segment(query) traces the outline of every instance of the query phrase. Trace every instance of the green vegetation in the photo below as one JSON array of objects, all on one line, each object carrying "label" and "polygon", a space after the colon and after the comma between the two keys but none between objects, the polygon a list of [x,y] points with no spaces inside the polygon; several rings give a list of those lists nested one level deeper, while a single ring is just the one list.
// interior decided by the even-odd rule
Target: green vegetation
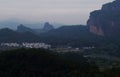
[{"label": "green vegetation", "polygon": [[78,77],[82,76],[83,77],[92,76],[93,74],[94,73],[98,71],[97,67],[87,62],[88,61],[79,54],[73,53],[71,53],[59,54],[48,50],[40,49],[17,49],[19,50],[4,51],[0,53],[0,77]]},{"label": "green vegetation", "polygon": [[16,49],[18,50],[2,51],[0,54],[0,77],[119,77],[120,72],[119,68],[107,68],[101,71],[100,71],[94,62],[90,61],[83,57],[82,56],[80,53],[71,52],[63,53],[57,53],[49,50],[41,49]]},{"label": "green vegetation", "polygon": [[120,67],[120,55],[119,57],[120,53],[120,44],[118,43],[110,43],[106,44],[102,46],[94,48],[95,49],[87,50],[87,51],[83,53],[89,60],[95,62],[98,67],[99,67],[100,71],[104,72],[105,77],[120,77],[120,69],[119,71]]}]

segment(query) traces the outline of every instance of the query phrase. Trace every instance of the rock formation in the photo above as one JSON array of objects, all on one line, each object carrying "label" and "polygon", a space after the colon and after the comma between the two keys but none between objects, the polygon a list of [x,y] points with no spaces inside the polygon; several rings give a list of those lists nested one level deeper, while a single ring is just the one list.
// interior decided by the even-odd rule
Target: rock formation
[{"label": "rock formation", "polygon": [[47,22],[44,24],[44,26],[43,30],[45,31],[49,31],[53,29],[54,29],[53,25],[52,25]]},{"label": "rock formation", "polygon": [[102,36],[111,36],[109,37],[113,36],[111,37],[116,36],[120,36],[120,0],[115,0],[115,1],[105,4],[104,4],[100,10],[96,10],[90,13],[90,17],[87,23],[88,27],[89,27],[89,31],[95,34]]}]

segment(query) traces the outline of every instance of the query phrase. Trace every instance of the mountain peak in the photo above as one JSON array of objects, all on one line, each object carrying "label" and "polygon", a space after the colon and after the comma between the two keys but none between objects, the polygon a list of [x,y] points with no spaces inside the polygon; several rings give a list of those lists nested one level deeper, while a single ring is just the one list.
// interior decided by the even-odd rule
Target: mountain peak
[{"label": "mountain peak", "polygon": [[27,27],[22,24],[21,24],[17,27],[17,31],[22,33],[27,32],[33,32],[33,30],[32,29]]},{"label": "mountain peak", "polygon": [[49,24],[49,22],[46,22],[44,25],[43,30],[48,31],[52,30],[53,29],[54,29],[53,25]]},{"label": "mountain peak", "polygon": [[17,27],[26,27],[22,24],[21,24]]}]

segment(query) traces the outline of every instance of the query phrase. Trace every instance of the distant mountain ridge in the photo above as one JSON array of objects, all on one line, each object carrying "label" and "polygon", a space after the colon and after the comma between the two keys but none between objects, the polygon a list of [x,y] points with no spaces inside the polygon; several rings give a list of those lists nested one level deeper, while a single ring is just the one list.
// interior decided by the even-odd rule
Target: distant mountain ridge
[{"label": "distant mountain ridge", "polygon": [[[38,22],[32,22],[18,19],[10,19],[8,20],[0,21],[0,29],[3,28],[7,27],[8,28],[15,30],[16,30],[18,25],[21,24],[23,24],[27,27],[34,29],[39,29],[37,28],[42,29],[44,27],[44,23],[48,21],[46,21],[42,22],[44,21]],[[63,25],[63,24],[55,22],[53,23],[51,24],[53,24],[55,28],[57,28]]]},{"label": "distant mountain ridge", "polygon": [[44,27],[40,29],[34,29],[24,26],[26,25],[21,24],[18,26],[16,31],[22,33],[30,32],[34,34],[38,34],[47,32],[53,29],[54,29],[53,25],[52,25],[47,22],[44,24]]},{"label": "distant mountain ridge", "polygon": [[2,28],[4,29],[0,29],[0,43],[3,42],[33,42],[31,41],[35,42],[39,41],[39,37],[29,32],[23,33],[19,33],[8,28]]},{"label": "distant mountain ridge", "polygon": [[24,42],[42,42],[50,44],[53,46],[72,46],[76,47],[83,46],[95,45],[95,43],[99,42],[101,39],[102,38],[93,34],[88,31],[88,27],[87,26],[79,25],[65,26],[55,29],[53,29],[47,32],[37,34],[37,36],[34,32],[30,32],[33,31],[29,28],[26,28],[26,27],[22,25],[23,29],[24,28],[23,30],[26,30],[22,32],[14,31],[13,30],[6,28],[8,29],[4,28],[6,29],[0,29],[0,42],[21,42],[19,43]]},{"label": "distant mountain ridge", "polygon": [[73,37],[74,36],[78,36],[79,38],[79,35],[85,35],[89,33],[87,27],[88,26],[78,25],[73,25],[71,26],[63,26],[59,28],[55,29],[52,30],[47,33],[43,34],[46,35],[52,36],[63,37],[61,36],[66,37],[68,37],[68,39],[71,35]]},{"label": "distant mountain ridge", "polygon": [[63,46],[65,45],[78,47],[81,46],[87,46],[94,45],[99,43],[100,46],[100,42],[101,44],[103,40],[104,42],[104,38],[100,36],[98,36],[90,32],[89,31],[87,26],[81,25],[72,25],[70,26],[63,26],[59,28],[55,29],[52,30],[46,33],[40,34],[40,37],[44,38],[43,41],[54,45],[56,44],[57,45],[63,45]]},{"label": "distant mountain ridge", "polygon": [[94,11],[90,13],[90,17],[87,23],[87,26],[83,25],[71,25],[63,26],[58,28],[54,28],[50,23],[45,23],[43,28],[41,29],[34,29],[27,27],[23,25],[18,26],[18,28],[15,32],[15,29],[14,31],[7,28],[3,29],[0,29],[0,42],[37,42],[42,42],[50,44],[53,46],[65,46],[63,45],[76,47],[89,46],[93,46],[104,45],[106,42],[106,44],[111,43],[113,42],[118,43],[120,42],[120,0],[116,0],[112,2],[107,4],[103,5],[102,9]]},{"label": "distant mountain ridge", "polygon": [[27,27],[22,24],[20,24],[17,28],[17,32],[23,33],[28,32],[29,32],[33,33],[34,31],[30,28]]}]

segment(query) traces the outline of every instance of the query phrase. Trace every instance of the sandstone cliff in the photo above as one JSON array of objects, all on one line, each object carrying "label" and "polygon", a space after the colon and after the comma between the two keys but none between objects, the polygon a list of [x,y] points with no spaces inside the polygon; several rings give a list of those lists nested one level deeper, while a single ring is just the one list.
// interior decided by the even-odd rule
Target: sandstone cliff
[{"label": "sandstone cliff", "polygon": [[120,0],[115,0],[115,1],[105,4],[104,4],[100,10],[96,10],[90,13],[90,17],[87,23],[88,27],[89,27],[89,31],[98,35],[105,36],[120,36]]}]

